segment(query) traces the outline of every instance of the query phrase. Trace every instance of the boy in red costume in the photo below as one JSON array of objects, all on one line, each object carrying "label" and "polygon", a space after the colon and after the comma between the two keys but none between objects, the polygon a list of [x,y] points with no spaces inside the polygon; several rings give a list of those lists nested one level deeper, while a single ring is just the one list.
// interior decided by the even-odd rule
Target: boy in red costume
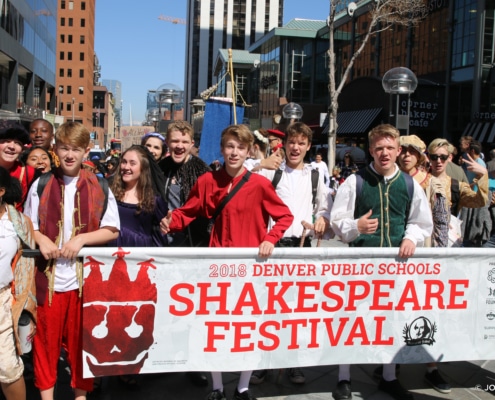
[{"label": "boy in red costume", "polygon": [[92,390],[93,379],[82,379],[82,261],[75,258],[83,246],[104,244],[118,237],[120,225],[116,201],[112,193],[108,191],[108,200],[95,175],[81,168],[83,160],[89,153],[90,132],[79,122],[67,122],[59,127],[55,135],[55,151],[60,161],[60,167],[55,169],[38,198],[38,180],[34,182],[28,195],[25,212],[33,221],[35,239],[44,258],[38,261],[36,281],[37,285],[38,311],[37,331],[34,341],[34,362],[35,384],[40,390],[42,400],[53,400],[54,388],[57,378],[57,367],[60,350],[63,345],[67,352],[69,365],[71,369],[71,384],[75,392],[75,400],[86,400],[86,392]]},{"label": "boy in red costume", "polygon": [[[289,209],[277,195],[270,181],[256,174],[250,174],[243,165],[254,142],[253,135],[246,125],[233,125],[226,128],[221,134],[221,151],[226,164],[220,170],[206,173],[199,177],[196,184],[192,189],[186,203],[181,207],[171,212],[161,221],[160,226],[163,233],[181,231],[199,215],[212,219],[217,208],[224,198],[239,184],[244,184],[225,206],[215,219],[210,239],[210,247],[259,247],[259,257],[267,257],[271,255],[275,244],[283,235],[286,229],[292,224],[293,216]],[[234,395],[233,400],[256,400],[247,392],[252,371],[242,371]],[[225,400],[221,372],[212,372],[213,389],[207,400]],[[276,222],[272,228],[268,230],[269,216]]]}]

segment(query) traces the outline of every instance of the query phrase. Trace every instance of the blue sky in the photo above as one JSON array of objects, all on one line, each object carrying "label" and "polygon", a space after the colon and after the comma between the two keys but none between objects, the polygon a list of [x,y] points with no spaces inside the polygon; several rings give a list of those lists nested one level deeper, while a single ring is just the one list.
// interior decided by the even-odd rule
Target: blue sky
[{"label": "blue sky", "polygon": [[[124,124],[129,123],[131,114],[134,122],[139,123],[145,119],[146,103],[146,94],[149,89],[153,90],[165,83],[172,83],[182,88],[184,87],[185,41],[185,25],[175,24],[157,19],[161,15],[186,18],[186,0],[142,0],[138,2],[126,0],[100,0],[96,3],[95,48],[101,67],[101,79],[117,79],[122,83],[123,117]],[[318,19],[325,20],[329,10],[329,0],[285,0],[284,11],[284,23],[294,18]]]}]

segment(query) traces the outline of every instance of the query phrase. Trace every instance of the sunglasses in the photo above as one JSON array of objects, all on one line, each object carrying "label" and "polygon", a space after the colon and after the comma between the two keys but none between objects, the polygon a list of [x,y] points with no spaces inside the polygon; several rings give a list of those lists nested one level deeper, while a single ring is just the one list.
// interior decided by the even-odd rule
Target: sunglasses
[{"label": "sunglasses", "polygon": [[441,154],[443,155],[430,154],[429,157],[430,160],[434,161],[438,161],[439,157],[442,161],[446,161],[449,157],[449,155],[447,155]]}]

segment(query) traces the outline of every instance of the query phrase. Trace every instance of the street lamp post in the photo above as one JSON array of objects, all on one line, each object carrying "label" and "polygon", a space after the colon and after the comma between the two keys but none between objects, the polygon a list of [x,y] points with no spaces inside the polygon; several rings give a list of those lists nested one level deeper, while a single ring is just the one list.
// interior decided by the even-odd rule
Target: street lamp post
[{"label": "street lamp post", "polygon": [[[391,95],[395,94],[396,101],[395,114],[395,127],[400,130],[401,129],[406,130],[406,136],[409,132],[410,97],[417,87],[418,83],[417,77],[415,75],[410,69],[403,67],[396,67],[387,71],[382,78],[382,85],[385,92]],[[407,115],[399,114],[400,95],[407,95]],[[394,116],[393,112],[392,97],[390,96],[390,109],[389,120]]]}]

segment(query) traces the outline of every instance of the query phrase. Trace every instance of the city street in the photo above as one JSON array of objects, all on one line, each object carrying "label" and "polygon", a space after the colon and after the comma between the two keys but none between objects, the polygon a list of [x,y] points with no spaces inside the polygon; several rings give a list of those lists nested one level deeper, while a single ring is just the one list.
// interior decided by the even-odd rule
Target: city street
[{"label": "city street", "polygon": [[[455,400],[474,400],[493,399],[495,395],[495,361],[459,361],[439,364],[441,373],[452,385],[451,394],[443,394],[436,391],[424,381],[425,365],[402,365],[399,378],[403,385],[413,393],[416,400],[450,399]],[[195,387],[185,373],[146,374],[139,376],[140,389],[130,390],[120,382],[118,377],[103,378],[100,389],[89,395],[88,399],[115,400],[139,399],[148,400],[163,400],[204,399],[211,390],[211,376],[207,373],[209,383],[207,387]],[[256,398],[266,400],[313,400],[332,399],[332,391],[337,384],[338,366],[329,365],[303,368],[307,383],[300,385],[291,383],[285,370],[271,370],[261,385],[251,385],[251,392]],[[378,390],[378,381],[372,376],[377,364],[356,365],[351,368],[353,399],[378,400],[391,400],[389,396]],[[74,398],[70,385],[70,377],[67,365],[61,359],[59,371],[59,378],[56,390],[56,400],[70,400]],[[232,398],[238,378],[238,373],[223,373],[225,391],[228,399]],[[38,391],[34,387],[32,377],[27,380],[28,392],[27,400],[40,400]],[[321,241],[321,246],[330,247],[346,246],[337,240]]]}]

